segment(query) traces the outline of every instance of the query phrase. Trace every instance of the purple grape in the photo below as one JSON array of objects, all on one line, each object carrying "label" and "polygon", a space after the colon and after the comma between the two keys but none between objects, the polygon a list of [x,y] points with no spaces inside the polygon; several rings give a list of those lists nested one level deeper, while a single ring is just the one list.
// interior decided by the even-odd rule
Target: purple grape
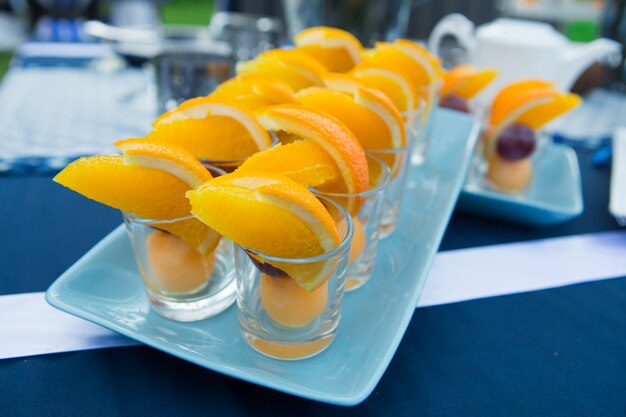
[{"label": "purple grape", "polygon": [[518,160],[523,159],[531,155],[535,149],[536,145],[536,138],[533,130],[528,126],[520,124],[514,124],[507,127],[501,134],[497,140],[497,152],[503,159],[512,160]]},{"label": "purple grape", "polygon": [[275,267],[270,264],[262,262],[250,254],[248,253],[249,257],[259,270],[261,272],[273,277],[288,277],[288,275],[283,271]]},{"label": "purple grape", "polygon": [[447,95],[442,99],[440,103],[440,107],[446,108],[466,113],[470,113],[467,101],[462,97],[458,95]]}]

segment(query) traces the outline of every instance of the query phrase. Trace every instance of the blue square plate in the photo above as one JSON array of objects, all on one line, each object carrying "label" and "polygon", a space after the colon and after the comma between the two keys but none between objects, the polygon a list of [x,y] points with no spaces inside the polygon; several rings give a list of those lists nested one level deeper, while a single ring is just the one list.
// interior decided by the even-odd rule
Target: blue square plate
[{"label": "blue square plate", "polygon": [[435,113],[434,138],[427,163],[412,170],[409,194],[405,198],[398,229],[391,237],[381,242],[376,266],[369,284],[345,296],[339,333],[332,345],[318,356],[301,361],[287,362],[267,358],[253,351],[240,336],[236,307],[232,307],[216,317],[193,323],[180,323],[161,318],[149,309],[126,232],[121,226],[101,241],[53,283],[47,292],[47,302],[58,308],[183,359],[227,375],[305,398],[341,405],[354,405],[362,401],[371,393],[383,374],[396,350],[412,316],[433,259],[450,217],[468,168],[478,129],[470,117],[445,110]]},{"label": "blue square plate", "polygon": [[564,145],[549,143],[541,151],[534,162],[534,171],[533,180],[526,189],[518,194],[509,194],[488,189],[473,181],[469,181],[465,184],[458,202],[458,208],[463,211],[486,217],[490,217],[523,224],[538,226],[543,226],[555,224],[569,220],[583,213],[583,203],[580,173],[576,154],[572,149]]}]

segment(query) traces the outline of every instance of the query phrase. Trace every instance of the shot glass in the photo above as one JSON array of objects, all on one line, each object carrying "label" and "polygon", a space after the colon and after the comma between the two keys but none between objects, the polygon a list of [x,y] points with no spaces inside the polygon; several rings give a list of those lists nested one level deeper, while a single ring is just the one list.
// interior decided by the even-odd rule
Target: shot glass
[{"label": "shot glass", "polygon": [[[497,156],[496,144],[489,145],[487,138],[488,132],[494,131],[494,127],[484,121],[481,136],[481,140],[476,149],[468,176],[467,187],[512,194],[524,195],[532,182],[534,167],[543,154],[543,150],[550,140],[550,136],[546,131],[541,129],[535,132],[535,143],[530,155],[520,159],[510,160]],[[486,150],[486,146],[493,146],[493,149]],[[488,160],[486,155],[492,155]]]},{"label": "shot glass", "polygon": [[163,220],[144,219],[123,211],[124,220],[149,302],[153,311],[166,318],[178,321],[194,321],[204,319],[222,312],[236,300],[233,243],[223,238],[214,250],[202,250],[187,242],[194,238],[184,239],[177,236],[204,236],[214,233],[193,216]]},{"label": "shot glass", "polygon": [[[340,244],[333,250],[318,256],[307,258],[283,258],[271,256],[254,250],[235,245],[235,267],[237,275],[237,301],[242,334],[248,344],[262,354],[276,359],[291,360],[302,359],[316,355],[329,346],[336,336],[339,324],[351,243],[353,234],[353,227],[350,215],[339,204],[328,198],[318,197],[328,210],[335,221],[340,237]],[[322,274],[325,278],[322,284],[311,291],[305,290],[290,277],[297,274],[310,275]]]},{"label": "shot glass", "polygon": [[176,107],[187,99],[206,95],[212,91],[222,82],[231,77],[234,70],[234,61],[232,49],[226,43],[205,38],[171,39],[165,37],[161,43],[159,51],[153,59],[158,105],[158,115]]},{"label": "shot glass", "polygon": [[354,231],[349,257],[349,264],[347,273],[346,292],[353,291],[362,286],[369,280],[374,266],[379,238],[385,195],[390,179],[390,172],[388,167],[381,159],[367,152],[366,157],[369,170],[369,185],[368,190],[358,193],[335,193],[313,190],[316,195],[331,198],[343,206],[352,216]]},{"label": "shot glass", "polygon": [[432,119],[433,109],[438,107],[441,83],[435,83],[435,84],[418,88],[419,105],[417,109],[409,112],[404,112],[403,116],[407,130],[412,129],[416,134],[413,138],[411,153],[411,163],[415,165],[419,165],[425,162],[427,156],[430,139],[432,131]]},{"label": "shot glass", "polygon": [[377,157],[386,163],[390,172],[390,177],[383,203],[380,230],[380,240],[389,236],[395,231],[400,212],[400,208],[402,200],[407,184],[411,153],[418,133],[414,129],[409,127],[407,130],[407,145],[403,147],[384,149],[367,149],[369,154]]}]

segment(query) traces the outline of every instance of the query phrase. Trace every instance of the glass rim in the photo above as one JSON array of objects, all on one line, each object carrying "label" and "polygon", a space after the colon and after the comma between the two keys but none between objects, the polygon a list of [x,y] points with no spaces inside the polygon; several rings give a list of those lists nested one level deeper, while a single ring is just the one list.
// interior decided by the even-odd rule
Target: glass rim
[{"label": "glass rim", "polygon": [[[199,158],[199,160],[202,164],[213,165],[240,165],[253,155],[250,155],[245,157],[237,159],[227,159],[223,160],[215,159],[203,158]],[[260,152],[271,149],[280,143],[277,134],[273,131],[267,131],[271,139],[271,142],[267,149],[261,150],[254,152]]]},{"label": "glass rim", "polygon": [[294,264],[304,264],[325,261],[345,251],[351,243],[354,230],[352,219],[348,212],[337,202],[330,198],[316,195],[316,198],[325,200],[339,210],[346,223],[347,230],[345,235],[341,241],[336,247],[329,251],[312,257],[302,258],[286,258],[269,255],[261,251],[245,247],[234,242],[233,242],[235,246],[240,248],[246,252],[259,256],[264,262],[267,261],[279,263]]},{"label": "glass rim", "polygon": [[411,146],[410,144],[406,144],[405,146],[394,148],[384,148],[378,149],[368,148],[364,150],[367,152],[373,154],[374,154],[375,157],[377,153],[386,154],[399,154],[403,152],[411,152]]},{"label": "glass rim", "polygon": [[153,224],[158,223],[162,224],[163,223],[170,224],[191,219],[198,219],[192,214],[188,214],[190,215],[180,217],[163,219],[154,219],[144,218],[137,215],[133,213],[122,210],[120,210],[124,218],[135,223],[143,225],[150,226]]},{"label": "glass rim", "polygon": [[361,192],[355,193],[328,192],[312,187],[310,188],[313,193],[317,195],[331,197],[368,197],[379,193],[385,190],[391,180],[391,171],[385,162],[380,158],[372,153],[368,150],[365,150],[365,155],[375,161],[381,166],[384,177],[380,184],[374,187]]},{"label": "glass rim", "polygon": [[402,117],[411,116],[415,116],[419,115],[425,110],[426,104],[426,100],[422,97],[417,97],[417,104],[418,104],[417,108],[403,111],[399,112]]}]

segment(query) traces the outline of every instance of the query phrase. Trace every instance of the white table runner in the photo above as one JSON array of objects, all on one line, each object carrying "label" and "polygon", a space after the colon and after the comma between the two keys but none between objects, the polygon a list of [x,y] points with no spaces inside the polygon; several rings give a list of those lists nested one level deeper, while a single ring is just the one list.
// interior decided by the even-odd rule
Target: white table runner
[{"label": "white table runner", "polygon": [[[626,232],[616,231],[526,242],[457,250],[438,253],[435,259],[418,307],[423,307],[544,289],[617,277],[626,276]],[[44,293],[23,294],[0,296],[0,359],[51,353],[131,345],[139,343],[98,326],[55,309],[45,302]]]}]

